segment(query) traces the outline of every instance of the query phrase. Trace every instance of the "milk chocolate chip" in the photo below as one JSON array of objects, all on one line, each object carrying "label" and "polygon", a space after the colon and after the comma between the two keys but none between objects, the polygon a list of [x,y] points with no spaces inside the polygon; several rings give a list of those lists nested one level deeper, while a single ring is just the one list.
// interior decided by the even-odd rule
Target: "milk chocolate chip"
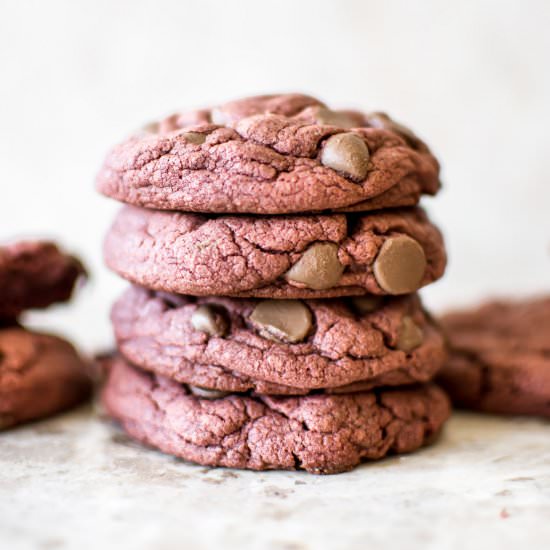
[{"label": "milk chocolate chip", "polygon": [[397,349],[407,352],[411,351],[421,345],[423,341],[423,330],[415,324],[411,317],[405,316],[402,320],[402,322],[398,332],[397,345]]},{"label": "milk chocolate chip", "polygon": [[230,394],[227,392],[216,390],[204,388],[197,386],[188,385],[189,391],[195,396],[207,399],[217,399],[222,398]]},{"label": "milk chocolate chip", "polygon": [[136,135],[139,136],[146,136],[150,134],[156,134],[160,131],[160,126],[159,122],[154,121],[156,122],[151,122],[146,124],[136,131]]},{"label": "milk chocolate chip", "polygon": [[364,180],[367,174],[369,159],[369,151],[364,141],[358,136],[352,133],[342,133],[331,136],[325,143],[321,156],[321,163],[325,166],[341,172],[353,179],[358,180]]},{"label": "milk chocolate chip", "polygon": [[338,258],[338,246],[333,243],[315,243],[309,247],[298,261],[286,272],[285,278],[289,281],[305,284],[309,289],[322,290],[330,288],[336,285],[340,279],[344,269]]},{"label": "milk chocolate chip", "polygon": [[396,132],[405,138],[410,141],[418,141],[416,135],[407,127],[391,119],[387,114],[380,112],[375,112],[368,115],[368,122],[371,127],[385,129]]},{"label": "milk chocolate chip", "polygon": [[372,313],[382,305],[383,299],[381,296],[358,296],[351,299],[354,308],[359,314],[363,314]]},{"label": "milk chocolate chip", "polygon": [[348,114],[344,112],[333,111],[324,107],[318,107],[315,114],[316,122],[321,125],[327,125],[334,126],[346,129],[356,127],[357,125],[354,119]]},{"label": "milk chocolate chip", "polygon": [[278,341],[295,343],[304,339],[307,335],[312,325],[312,318],[311,313],[307,306],[300,301],[294,300],[267,300],[259,303],[250,316],[250,320],[258,329],[260,334],[267,338]]},{"label": "milk chocolate chip", "polygon": [[206,139],[206,135],[201,133],[195,132],[187,132],[182,134],[185,139],[189,142],[196,145],[199,145],[204,143]]},{"label": "milk chocolate chip", "polygon": [[201,305],[196,309],[191,318],[191,323],[194,329],[208,334],[211,336],[223,336],[227,331],[227,323],[221,312],[212,306],[208,305]]},{"label": "milk chocolate chip", "polygon": [[427,263],[423,248],[417,241],[405,235],[387,238],[383,244],[374,263],[373,269],[375,277],[380,287],[387,292],[394,295],[415,292],[420,286],[426,269]]}]

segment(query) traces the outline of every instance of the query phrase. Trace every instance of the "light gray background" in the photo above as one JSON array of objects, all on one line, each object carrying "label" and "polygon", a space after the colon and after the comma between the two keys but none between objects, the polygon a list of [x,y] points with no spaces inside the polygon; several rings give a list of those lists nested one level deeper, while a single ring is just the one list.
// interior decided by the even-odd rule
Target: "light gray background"
[{"label": "light gray background", "polygon": [[[92,181],[107,149],[141,124],[176,109],[204,105],[239,96],[274,91],[302,91],[317,95],[332,105],[385,110],[413,127],[433,148],[443,163],[444,192],[426,204],[447,237],[450,261],[445,280],[423,291],[427,302],[436,312],[496,294],[521,295],[550,289],[550,142],[550,1],[421,1],[300,0],[256,1],[14,1],[0,0],[0,238],[49,235],[84,257],[92,273],[91,282],[72,305],[32,316],[31,323],[65,332],[90,352],[111,345],[108,306],[125,285],[101,266],[101,241],[118,205],[95,194]],[[9,549],[128,548],[272,548],[289,550],[351,548],[516,549],[520,543],[533,549],[548,547],[550,494],[548,422],[455,414],[440,443],[418,454],[364,466],[349,474],[322,479],[305,474],[208,471],[128,444],[84,409],[63,417],[22,428],[0,436],[0,547]]]},{"label": "light gray background", "polygon": [[141,124],[178,108],[198,106],[247,94],[299,90],[317,95],[332,105],[386,110],[411,126],[428,141],[442,161],[445,190],[426,204],[447,237],[450,261],[446,279],[423,292],[429,305],[437,311],[450,305],[471,302],[489,294],[522,294],[550,288],[549,152],[550,96],[550,3],[545,1],[421,2],[393,1],[199,1],[161,1],[151,2],[3,1],[0,19],[0,145],[1,159],[0,238],[45,235],[56,238],[86,259],[94,278],[74,306],[35,317],[37,323],[52,325],[77,338],[88,350],[111,343],[107,318],[109,305],[124,285],[101,266],[101,240],[118,205],[95,194],[92,181],[107,149]]}]

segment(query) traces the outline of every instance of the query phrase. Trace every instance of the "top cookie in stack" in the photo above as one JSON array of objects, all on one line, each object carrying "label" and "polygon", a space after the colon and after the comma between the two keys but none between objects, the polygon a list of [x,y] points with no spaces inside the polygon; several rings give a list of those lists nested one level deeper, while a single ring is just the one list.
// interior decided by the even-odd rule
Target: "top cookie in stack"
[{"label": "top cookie in stack", "polygon": [[439,189],[439,165],[425,144],[409,130],[382,113],[365,114],[355,111],[333,111],[314,98],[296,94],[254,97],[227,103],[217,108],[172,115],[158,123],[152,124],[110,152],[98,177],[98,190],[108,196],[131,204],[157,209],[207,213],[282,214],[333,211],[360,211],[416,205],[422,194],[434,195]]},{"label": "top cookie in stack", "polygon": [[133,437],[166,451],[200,463],[258,469],[297,468],[326,473],[349,469],[364,459],[413,450],[433,438],[450,412],[447,397],[430,381],[445,359],[443,339],[415,295],[402,297],[442,277],[447,259],[441,234],[417,205],[422,194],[435,194],[439,188],[439,165],[423,141],[384,114],[332,110],[311,97],[300,95],[250,97],[212,109],[174,115],[148,127],[111,151],[97,179],[100,192],[129,204],[120,211],[105,241],[105,259],[109,267],[136,285],[115,304],[112,316],[120,357],[112,359],[104,397],[105,406]]}]

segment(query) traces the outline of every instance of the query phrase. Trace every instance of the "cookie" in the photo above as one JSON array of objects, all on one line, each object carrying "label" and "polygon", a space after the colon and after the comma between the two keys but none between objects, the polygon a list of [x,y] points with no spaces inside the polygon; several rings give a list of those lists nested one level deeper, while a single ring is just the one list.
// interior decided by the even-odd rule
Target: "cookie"
[{"label": "cookie", "polygon": [[130,287],[114,305],[111,315],[118,349],[125,358],[137,366],[183,383],[223,391],[253,391],[264,394],[306,394],[312,390],[327,389],[346,392],[350,387],[368,389],[378,386],[391,386],[424,382],[432,378],[447,358],[441,334],[424,312],[417,296],[386,298],[361,297],[342,299],[300,301],[290,300],[251,300],[216,297],[198,298],[154,292],[140,287]]},{"label": "cookie", "polygon": [[121,201],[148,208],[208,213],[282,214],[331,210],[368,210],[417,204],[422,194],[434,195],[440,187],[438,163],[425,144],[408,129],[381,113],[363,114],[356,111],[332,111],[317,99],[296,94],[247,98],[215,108],[174,115],[149,126],[112,150],[107,157],[97,179],[98,190],[108,196]]},{"label": "cookie", "polygon": [[15,243],[0,247],[0,318],[8,319],[17,317],[23,310],[46,307],[54,303],[68,300],[72,293],[74,285],[78,278],[84,274],[84,269],[82,265],[77,259],[62,252],[51,242],[30,241]]},{"label": "cookie", "polygon": [[119,358],[111,361],[108,378],[103,391],[103,403],[107,411],[135,439],[170,454],[204,465],[260,470],[279,469],[294,470],[303,469],[313,473],[329,474],[350,470],[364,460],[378,459],[389,454],[411,452],[433,440],[450,414],[450,407],[446,395],[435,384],[404,389],[332,395],[319,394],[302,397],[279,397],[235,394],[215,399],[196,396],[188,388],[169,379],[140,371]]},{"label": "cookie", "polygon": [[550,416],[550,296],[514,302],[495,301],[473,310],[448,314],[442,318],[442,324],[448,336],[450,347],[450,359],[441,372],[440,380],[457,406],[464,408],[495,413]]},{"label": "cookie", "polygon": [[367,214],[340,214],[260,218],[248,216],[217,217],[150,210],[126,205],[119,213],[106,238],[104,250],[105,261],[110,268],[129,281],[155,290],[192,295],[228,295],[241,297],[292,298],[315,298],[367,294],[401,294],[410,293],[442,276],[447,261],[441,235],[421,209],[396,210]]},{"label": "cookie", "polygon": [[91,391],[91,383],[86,371],[86,365],[69,343],[57,337],[28,331],[18,327],[0,329],[0,429],[4,429],[21,423],[45,417],[77,405],[88,397]]}]

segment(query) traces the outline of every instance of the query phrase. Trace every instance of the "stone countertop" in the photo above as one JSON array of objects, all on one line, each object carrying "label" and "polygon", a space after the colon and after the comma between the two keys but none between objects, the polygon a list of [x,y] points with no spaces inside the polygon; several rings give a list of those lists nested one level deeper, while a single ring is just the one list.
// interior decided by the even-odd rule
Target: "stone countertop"
[{"label": "stone countertop", "polygon": [[0,434],[0,548],[12,550],[120,549],[155,550],[219,548],[285,550],[379,548],[489,549],[548,548],[550,541],[550,422],[531,419],[510,419],[462,413],[454,415],[438,443],[418,453],[367,464],[349,473],[331,476],[315,476],[304,473],[274,472],[250,472],[195,466],[134,444],[111,423],[98,420],[89,408]]}]

